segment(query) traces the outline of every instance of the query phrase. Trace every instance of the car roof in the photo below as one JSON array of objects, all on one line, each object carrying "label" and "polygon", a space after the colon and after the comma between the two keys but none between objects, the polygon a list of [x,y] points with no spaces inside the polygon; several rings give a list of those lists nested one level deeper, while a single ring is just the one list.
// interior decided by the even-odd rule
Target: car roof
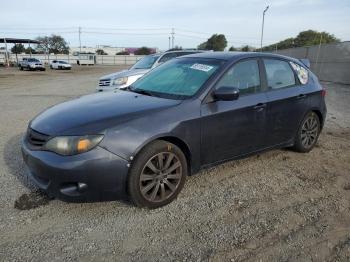
[{"label": "car roof", "polygon": [[213,59],[217,59],[222,60],[231,61],[243,58],[259,57],[263,57],[280,58],[298,62],[299,63],[301,62],[300,61],[296,59],[289,57],[281,55],[271,53],[253,52],[230,52],[232,51],[226,52],[222,52],[219,51],[215,52],[204,52],[187,55],[182,57],[204,58]]},{"label": "car roof", "polygon": [[194,50],[190,49],[185,49],[181,50],[175,50],[160,52],[152,54],[149,55],[157,55],[159,56],[170,53],[180,53],[178,52],[185,53],[199,53],[207,51],[208,50],[198,50],[192,49]]}]

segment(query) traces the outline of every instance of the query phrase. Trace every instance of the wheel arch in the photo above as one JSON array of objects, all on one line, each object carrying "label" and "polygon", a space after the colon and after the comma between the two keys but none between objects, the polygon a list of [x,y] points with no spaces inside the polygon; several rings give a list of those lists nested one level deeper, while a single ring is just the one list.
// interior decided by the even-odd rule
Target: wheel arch
[{"label": "wheel arch", "polygon": [[138,155],[142,150],[142,149],[146,147],[151,143],[155,141],[160,140],[168,142],[173,144],[180,148],[180,149],[184,154],[186,158],[187,163],[188,175],[191,175],[192,173],[192,167],[191,165],[192,161],[192,156],[190,148],[186,142],[178,137],[174,136],[164,135],[166,136],[160,136],[152,139],[145,144],[140,148],[138,149],[136,154],[134,155]]},{"label": "wheel arch", "polygon": [[313,112],[318,116],[320,123],[321,129],[322,129],[324,125],[324,121],[323,116],[320,110],[316,109],[310,110]]}]

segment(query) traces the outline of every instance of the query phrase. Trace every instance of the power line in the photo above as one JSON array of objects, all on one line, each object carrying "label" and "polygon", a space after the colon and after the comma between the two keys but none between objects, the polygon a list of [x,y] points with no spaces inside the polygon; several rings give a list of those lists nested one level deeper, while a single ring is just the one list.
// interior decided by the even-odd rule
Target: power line
[{"label": "power line", "polygon": [[84,27],[84,29],[102,30],[106,30],[121,31],[154,31],[169,30],[169,28],[112,28],[94,27]]},{"label": "power line", "polygon": [[91,31],[82,31],[82,33],[92,34],[96,34],[111,35],[146,35],[150,36],[159,35],[167,35],[170,33],[132,33],[116,32],[107,32]]}]

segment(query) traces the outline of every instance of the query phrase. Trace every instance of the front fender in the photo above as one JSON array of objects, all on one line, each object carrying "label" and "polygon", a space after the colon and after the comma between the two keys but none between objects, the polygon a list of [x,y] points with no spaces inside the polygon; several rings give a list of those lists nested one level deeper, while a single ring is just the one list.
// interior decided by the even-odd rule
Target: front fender
[{"label": "front fender", "polygon": [[164,137],[174,137],[184,142],[187,146],[194,158],[195,163],[199,162],[200,138],[200,103],[192,100],[192,103],[184,103],[179,107],[173,108],[169,108],[160,112],[154,113],[149,116],[145,115],[140,118],[129,121],[113,128],[108,129],[105,134],[105,137],[99,146],[129,161],[144,147],[149,143],[157,139]]}]

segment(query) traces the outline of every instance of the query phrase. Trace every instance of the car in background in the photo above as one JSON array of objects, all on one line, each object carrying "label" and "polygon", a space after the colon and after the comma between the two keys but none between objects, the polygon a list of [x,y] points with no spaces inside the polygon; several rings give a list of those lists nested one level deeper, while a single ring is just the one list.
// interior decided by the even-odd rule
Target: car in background
[{"label": "car in background", "polygon": [[129,69],[103,76],[99,80],[98,87],[96,88],[97,92],[112,91],[116,89],[124,89],[135,82],[139,78],[141,77],[152,69],[165,62],[177,57],[202,52],[204,52],[199,50],[179,50],[175,51],[167,51],[163,53],[152,54],[144,57],[137,62]]},{"label": "car in background", "polygon": [[[115,92],[89,95],[51,107],[37,116],[30,122],[22,144],[23,159],[29,168],[31,179],[51,196],[68,201],[92,201],[122,199],[130,199],[136,206],[154,208],[163,206],[174,200],[181,190],[188,175],[229,160],[237,159],[268,150],[293,146],[297,152],[308,153],[316,144],[326,118],[325,91],[314,74],[298,60],[284,56],[265,53],[233,52],[208,52],[176,58],[152,70],[126,89]],[[312,162],[314,157],[304,155],[304,161]]]},{"label": "car in background", "polygon": [[24,69],[36,71],[35,70],[45,71],[46,70],[44,64],[39,60],[35,58],[23,58],[21,62],[19,62],[19,66],[20,70],[24,70]]},{"label": "car in background", "polygon": [[51,70],[52,69],[67,70],[71,70],[72,66],[68,62],[60,60],[53,60],[50,65]]}]

